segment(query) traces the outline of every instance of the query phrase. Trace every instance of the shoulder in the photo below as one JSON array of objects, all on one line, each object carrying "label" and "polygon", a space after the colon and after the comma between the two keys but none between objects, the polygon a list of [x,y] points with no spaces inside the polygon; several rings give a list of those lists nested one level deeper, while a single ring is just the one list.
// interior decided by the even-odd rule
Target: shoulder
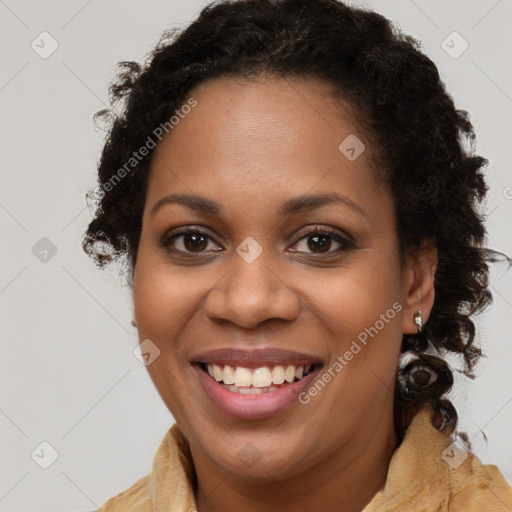
[{"label": "shoulder", "polygon": [[449,470],[451,495],[450,504],[460,510],[471,511],[492,510],[496,512],[510,512],[512,508],[512,489],[495,465],[484,465],[476,455],[459,450],[457,455],[462,462]]},{"label": "shoulder", "polygon": [[431,423],[431,408],[426,408],[415,416],[408,429],[404,439],[393,455],[389,465],[387,479],[384,487],[365,508],[365,512],[396,512],[406,510],[415,510],[443,512],[455,511],[474,512],[490,511],[495,512],[512,512],[512,490],[496,466],[483,464],[475,454],[462,450],[450,435],[438,431]]},{"label": "shoulder", "polygon": [[445,499],[448,504],[448,510],[463,510],[467,512],[479,512],[490,509],[494,512],[512,512],[512,489],[495,465],[485,465],[473,452],[462,449],[458,442],[448,435],[442,434],[434,428],[431,422],[430,413],[421,415],[422,432],[423,438],[422,446],[421,465],[430,465],[433,475],[437,475],[447,494]]},{"label": "shoulder", "polygon": [[178,426],[174,424],[166,433],[154,455],[151,473],[139,479],[131,487],[106,501],[97,512],[153,512],[155,503],[163,510],[175,510],[183,508],[183,503],[187,503],[191,509],[194,502],[193,487],[194,469],[188,443]]},{"label": "shoulder", "polygon": [[100,507],[101,508],[95,512],[125,512],[128,510],[132,512],[152,512],[153,509],[152,502],[150,495],[150,475],[146,475],[133,484],[130,488],[111,498]]}]

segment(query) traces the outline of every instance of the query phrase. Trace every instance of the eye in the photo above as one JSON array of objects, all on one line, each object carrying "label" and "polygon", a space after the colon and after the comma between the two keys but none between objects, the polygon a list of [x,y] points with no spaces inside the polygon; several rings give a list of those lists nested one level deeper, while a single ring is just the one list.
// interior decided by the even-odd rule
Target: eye
[{"label": "eye", "polygon": [[[313,254],[330,256],[336,254],[355,248],[355,244],[350,240],[348,236],[344,235],[338,230],[331,228],[325,228],[313,227],[301,238],[293,245],[298,245],[307,241],[306,248],[311,250]],[[166,234],[161,241],[160,245],[169,251],[180,256],[187,257],[212,252],[207,250],[209,242],[214,241],[208,232],[196,228],[194,229],[188,229],[177,233],[171,232]],[[332,244],[331,240],[340,246],[335,250],[331,251]],[[292,250],[292,252],[307,252],[302,250]],[[220,250],[212,250],[216,253]]]},{"label": "eye", "polygon": [[173,234],[172,232],[165,235],[160,244],[162,246],[174,253],[180,253],[185,256],[196,254],[202,254],[208,246],[208,241],[213,241],[212,237],[206,232],[197,228],[183,231]]},{"label": "eye", "polygon": [[[305,242],[306,249],[310,249],[313,254],[326,255],[331,256],[329,255],[337,254],[355,248],[355,244],[347,237],[337,230],[330,228],[324,228],[314,227],[307,232],[295,245],[299,245]],[[332,239],[340,246],[335,251],[330,251],[332,244]],[[292,252],[306,252],[300,250]]]}]

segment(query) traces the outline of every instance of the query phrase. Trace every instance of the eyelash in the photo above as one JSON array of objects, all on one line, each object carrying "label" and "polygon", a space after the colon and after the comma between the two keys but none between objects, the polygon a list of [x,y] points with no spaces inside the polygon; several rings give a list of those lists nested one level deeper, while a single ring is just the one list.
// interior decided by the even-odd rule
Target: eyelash
[{"label": "eyelash", "polygon": [[[335,251],[331,251],[322,254],[308,253],[313,255],[317,258],[323,258],[332,256],[353,249],[356,247],[353,241],[347,237],[340,234],[339,231],[332,228],[325,228],[313,227],[304,233],[293,245],[295,245],[304,239],[314,235],[327,235],[332,238],[342,246]],[[193,258],[206,254],[200,252],[196,253],[178,250],[170,246],[173,240],[182,236],[197,234],[214,241],[209,233],[198,228],[188,229],[175,233],[171,232],[166,234],[161,240],[160,245],[168,251],[175,255],[185,258]],[[302,251],[293,251],[297,253],[304,254]]]}]

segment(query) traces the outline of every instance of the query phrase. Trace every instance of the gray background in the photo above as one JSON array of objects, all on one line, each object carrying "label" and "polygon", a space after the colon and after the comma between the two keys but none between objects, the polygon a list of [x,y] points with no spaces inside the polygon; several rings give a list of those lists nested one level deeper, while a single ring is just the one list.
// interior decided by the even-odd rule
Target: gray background
[{"label": "gray background", "polygon": [[[81,237],[90,218],[83,195],[92,187],[104,133],[95,130],[91,115],[107,105],[107,87],[117,61],[142,59],[166,27],[191,21],[205,3],[198,0],[122,1],[78,0],[54,1],[0,0],[0,37],[3,64],[0,69],[1,147],[0,226],[2,237],[0,276],[1,351],[0,366],[0,509],[5,512],[91,510],[150,472],[154,453],[173,420],[133,352],[138,342],[135,329],[131,325],[132,306],[128,290],[122,287],[115,270],[99,272],[81,250]],[[511,133],[512,107],[511,30],[512,3],[508,0],[451,1],[441,0],[374,0],[364,4],[396,21],[403,30],[422,40],[425,52],[434,60],[458,107],[469,110],[478,136],[477,151],[489,159],[489,246],[512,254],[510,228],[512,216]],[[512,484],[512,392],[511,361],[512,271],[505,275],[506,265],[498,265],[493,271],[494,304],[478,321],[478,339],[488,357],[480,365],[479,378],[473,383],[459,377],[453,397],[461,418],[461,424],[474,438],[476,452],[484,462],[496,464]],[[470,44],[467,50],[455,59],[442,48],[442,43],[455,30]],[[38,36],[45,30],[58,42],[58,49],[45,60],[31,48],[32,40],[43,51],[51,49],[49,36]],[[39,443],[48,441],[59,456],[47,470],[37,465],[51,462],[51,449]],[[461,51],[463,41],[448,38],[452,53]],[[47,237],[58,251],[42,253],[48,245]],[[487,434],[488,443],[483,442],[480,428]]]}]

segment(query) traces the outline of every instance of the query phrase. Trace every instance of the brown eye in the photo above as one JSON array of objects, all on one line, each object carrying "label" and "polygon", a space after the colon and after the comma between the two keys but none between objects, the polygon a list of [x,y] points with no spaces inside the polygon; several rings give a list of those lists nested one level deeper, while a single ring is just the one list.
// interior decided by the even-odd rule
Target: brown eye
[{"label": "brown eye", "polygon": [[183,245],[186,249],[194,252],[204,250],[208,244],[207,245],[206,237],[201,234],[197,233],[191,233],[183,236]]},{"label": "brown eye", "polygon": [[162,246],[175,253],[181,253],[185,255],[196,253],[197,254],[201,254],[206,251],[209,241],[213,241],[209,234],[200,230],[195,229],[193,230],[185,230],[175,234],[171,233],[167,234],[161,241]]},{"label": "brown eye", "polygon": [[[335,255],[356,247],[349,238],[342,235],[337,230],[325,228],[323,229],[315,228],[297,241],[295,245],[306,244],[304,250],[298,250],[293,252],[316,254],[320,256],[327,255],[325,256]],[[218,252],[217,248],[208,250],[209,242],[214,242],[213,238],[206,232],[198,229],[190,229],[175,233],[167,233],[159,244],[178,256],[186,256],[202,255],[212,251]],[[333,246],[333,242],[339,246],[335,250],[331,250]]]},{"label": "brown eye", "polygon": [[313,235],[309,235],[307,238],[308,242],[308,248],[314,251],[318,250],[323,253],[328,251],[331,246],[331,236],[322,234],[317,234]]},{"label": "brown eye", "polygon": [[[300,245],[304,240],[305,250],[299,250],[295,252],[307,252],[311,251],[312,254],[328,255],[332,255],[340,253],[349,249],[354,248],[354,243],[335,230],[315,228],[301,238],[295,245]],[[340,246],[336,249],[331,251],[333,241]]]}]

